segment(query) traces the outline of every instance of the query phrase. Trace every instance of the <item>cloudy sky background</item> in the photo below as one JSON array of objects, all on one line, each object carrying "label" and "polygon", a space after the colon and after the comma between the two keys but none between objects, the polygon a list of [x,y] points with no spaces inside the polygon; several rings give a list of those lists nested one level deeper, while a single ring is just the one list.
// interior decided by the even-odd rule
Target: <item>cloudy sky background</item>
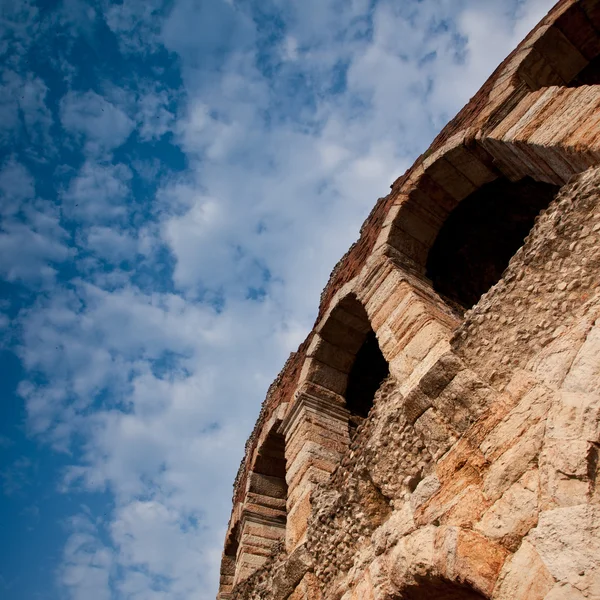
[{"label": "cloudy sky background", "polygon": [[335,262],[351,244],[370,209],[552,4],[552,0],[286,0],[129,0],[114,2],[2,0],[0,8],[0,329],[0,597],[9,600],[191,600],[215,598],[221,548],[229,511],[233,478],[268,385],[313,324],[321,291]]}]

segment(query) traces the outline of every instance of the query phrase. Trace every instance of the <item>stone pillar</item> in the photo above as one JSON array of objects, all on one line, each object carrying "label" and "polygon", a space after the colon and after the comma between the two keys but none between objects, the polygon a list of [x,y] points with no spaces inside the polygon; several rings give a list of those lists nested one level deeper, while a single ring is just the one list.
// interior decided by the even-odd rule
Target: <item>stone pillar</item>
[{"label": "stone pillar", "polygon": [[240,518],[239,546],[237,552],[234,585],[248,577],[281,549],[285,538],[287,486],[285,480],[285,441],[282,435],[272,429],[259,447],[252,470],[247,479],[245,499]]},{"label": "stone pillar", "polygon": [[233,585],[237,584],[250,576],[266,562],[275,553],[274,551],[284,539],[286,526],[285,517],[285,510],[267,509],[259,505],[250,505],[243,510],[240,527],[240,540],[235,567],[235,574],[233,580]]},{"label": "stone pillar", "polygon": [[236,567],[235,560],[235,556],[229,556],[225,555],[222,559],[221,566],[219,592],[216,600],[227,600],[230,598],[233,585]]},{"label": "stone pillar", "polygon": [[348,424],[350,412],[345,408],[345,398],[314,383],[307,382],[302,385],[297,393],[295,404],[283,423],[281,429],[286,439],[287,483],[288,487],[286,545],[288,553],[304,542],[311,505],[311,493],[316,485],[328,479],[340,461],[350,442]]}]

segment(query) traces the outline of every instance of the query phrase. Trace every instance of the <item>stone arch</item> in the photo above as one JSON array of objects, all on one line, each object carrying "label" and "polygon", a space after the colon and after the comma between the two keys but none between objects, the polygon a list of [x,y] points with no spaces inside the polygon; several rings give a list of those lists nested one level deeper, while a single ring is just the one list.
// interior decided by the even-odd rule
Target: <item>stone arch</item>
[{"label": "stone arch", "polygon": [[558,192],[558,186],[542,182],[537,182],[528,177],[514,183],[503,177],[499,177],[471,194],[457,205],[444,222],[428,254],[425,275],[432,283],[434,289],[461,313],[477,303],[480,297],[499,281],[511,258],[516,252],[533,226],[536,216],[549,205]]},{"label": "stone arch", "polygon": [[508,553],[504,548],[482,535],[471,530],[460,527],[427,525],[405,536],[395,548],[390,559],[390,580],[398,600],[425,600],[429,598],[444,600],[485,600],[492,595]]},{"label": "stone arch", "polygon": [[486,597],[481,594],[468,585],[463,585],[459,583],[450,581],[448,579],[436,577],[425,577],[416,581],[414,585],[406,586],[404,590],[395,600],[431,600],[433,597],[436,600],[486,600]]},{"label": "stone arch", "polygon": [[365,418],[373,404],[375,393],[389,373],[389,366],[379,346],[376,334],[372,327],[367,312],[354,293],[350,293],[341,299],[317,328],[317,332],[308,350],[305,372],[305,382],[314,384],[342,397],[345,407],[353,420]]},{"label": "stone arch", "polygon": [[299,385],[293,402],[281,428],[286,437],[286,447],[288,495],[288,524],[286,532],[286,545],[289,553],[304,541],[311,504],[311,492],[317,484],[326,481],[341,461],[359,424],[368,414],[373,402],[375,393],[389,372],[388,362],[381,351],[367,312],[355,293],[348,293],[341,298],[316,327],[301,373]]},{"label": "stone arch", "polygon": [[563,3],[554,16],[553,21],[537,29],[531,38],[524,43],[517,73],[520,79],[532,90],[558,85],[578,86],[598,82],[600,47],[600,2],[596,0],[581,0]]},{"label": "stone arch", "polygon": [[250,576],[268,560],[279,552],[284,543],[287,517],[286,505],[288,488],[286,483],[285,438],[278,430],[282,421],[276,420],[266,428],[266,432],[260,441],[250,466],[243,503],[227,537],[221,565],[221,598],[227,598],[222,594]]},{"label": "stone arch", "polygon": [[[600,159],[600,86],[584,86],[579,88],[551,87],[527,94],[500,123],[488,131],[462,133],[449,140],[443,147],[425,159],[389,214],[381,241],[394,250],[397,258],[407,268],[429,283],[431,272],[436,270],[436,259],[430,255],[450,217],[471,201],[475,214],[489,196],[509,194],[515,198],[513,210],[504,212],[505,226],[513,217],[526,218],[525,234],[529,231],[536,213],[532,208],[543,208],[559,188],[572,177],[597,164]],[[511,252],[500,265],[494,267],[496,281],[510,258]],[[519,248],[524,237],[522,231],[517,237],[513,253]],[[502,201],[497,198],[490,206],[500,207]],[[527,207],[526,197],[537,196]],[[438,254],[444,254],[444,244]],[[468,221],[463,221],[463,227],[468,226]],[[463,211],[463,218],[470,211]],[[481,288],[479,294],[488,290]]]},{"label": "stone arch", "polygon": [[230,530],[226,536],[224,550],[221,561],[220,572],[219,591],[217,600],[225,600],[229,598],[234,585],[236,573],[236,564],[239,545],[239,523]]}]

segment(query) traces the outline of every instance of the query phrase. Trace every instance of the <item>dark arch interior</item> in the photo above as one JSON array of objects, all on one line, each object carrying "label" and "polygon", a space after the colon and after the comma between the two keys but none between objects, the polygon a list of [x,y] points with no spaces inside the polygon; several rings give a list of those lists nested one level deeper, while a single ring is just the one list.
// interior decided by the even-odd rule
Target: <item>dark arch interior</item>
[{"label": "dark arch interior", "polygon": [[485,185],[462,201],[451,213],[443,225],[429,253],[426,268],[426,275],[432,281],[434,289],[461,313],[476,304],[482,294],[499,281],[511,258],[523,243],[525,238],[533,226],[535,218],[541,210],[547,207],[558,191],[558,186],[535,181],[528,177],[516,182],[501,178]]},{"label": "dark arch interior", "polygon": [[593,59],[589,63],[568,85],[568,87],[577,87],[587,85],[600,85],[600,54]]},{"label": "dark arch interior", "polygon": [[249,491],[279,500],[282,508],[285,508],[285,502],[288,490],[286,480],[285,437],[281,434],[271,431],[267,437],[264,443],[259,450],[252,472],[252,476]]},{"label": "dark arch interior", "polygon": [[346,394],[346,401],[347,407],[353,415],[363,418],[367,416],[373,404],[375,394],[383,381],[389,375],[389,366],[380,349],[375,333],[371,329],[367,334],[365,340],[356,355],[355,361],[349,373]]},{"label": "dark arch interior", "polygon": [[469,587],[450,582],[436,578],[428,578],[426,581],[420,582],[404,591],[398,600],[485,600],[485,597],[476,591]]}]

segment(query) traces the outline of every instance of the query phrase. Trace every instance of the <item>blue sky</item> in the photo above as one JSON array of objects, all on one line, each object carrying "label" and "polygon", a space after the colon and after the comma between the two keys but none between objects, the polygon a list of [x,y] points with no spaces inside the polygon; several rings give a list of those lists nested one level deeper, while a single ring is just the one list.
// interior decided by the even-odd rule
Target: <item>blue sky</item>
[{"label": "blue sky", "polygon": [[335,263],[353,241],[368,211],[552,4],[550,0],[402,0],[193,0],[104,2],[3,0],[0,9],[0,298],[0,597],[7,600],[206,599],[215,597],[221,546],[229,512],[233,478],[267,387],[314,322],[320,291]]}]

